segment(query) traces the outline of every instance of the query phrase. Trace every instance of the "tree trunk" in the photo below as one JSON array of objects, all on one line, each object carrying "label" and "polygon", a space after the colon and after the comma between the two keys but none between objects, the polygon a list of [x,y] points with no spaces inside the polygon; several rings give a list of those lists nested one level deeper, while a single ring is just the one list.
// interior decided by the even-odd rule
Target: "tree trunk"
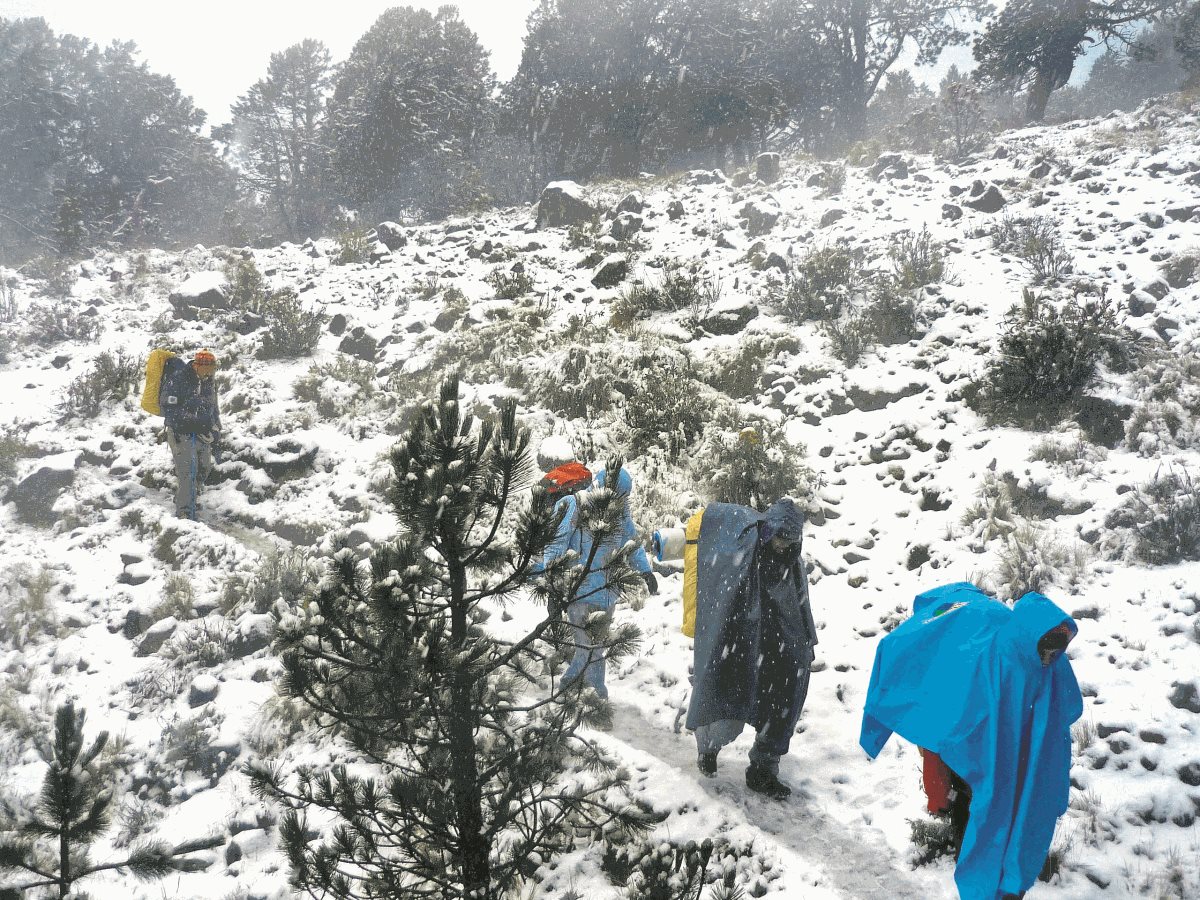
[{"label": "tree trunk", "polygon": [[1044,71],[1038,70],[1027,94],[1026,101],[1026,122],[1042,122],[1052,90],[1050,75]]},{"label": "tree trunk", "polygon": [[[474,737],[476,714],[472,698],[473,680],[468,672],[458,669],[451,673],[451,690],[452,706],[448,723],[449,740],[452,757],[452,787],[459,838],[458,863],[461,870],[465,891],[464,897],[474,900],[492,900],[492,889],[490,875],[490,848],[483,834],[482,796]],[[466,572],[460,563],[452,562],[448,567],[451,596],[451,646],[455,652],[463,648],[467,638]]]},{"label": "tree trunk", "polygon": [[69,836],[69,826],[67,822],[61,822],[62,830],[59,836],[60,863],[59,882],[59,898],[65,898],[70,891],[72,877],[69,854],[70,847]]}]

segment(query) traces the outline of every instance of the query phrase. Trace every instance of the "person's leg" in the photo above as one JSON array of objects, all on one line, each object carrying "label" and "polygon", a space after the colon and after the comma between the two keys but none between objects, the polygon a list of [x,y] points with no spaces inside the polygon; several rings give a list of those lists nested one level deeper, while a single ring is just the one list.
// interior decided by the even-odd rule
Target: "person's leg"
[{"label": "person's leg", "polygon": [[168,429],[167,438],[174,465],[177,482],[174,500],[176,515],[182,518],[190,517],[193,488],[192,482],[193,456],[191,450],[191,436],[183,435],[176,437],[173,431]]},{"label": "person's leg", "polygon": [[587,604],[577,601],[567,605],[567,618],[571,627],[574,649],[571,660],[561,679],[561,685],[565,688],[581,677],[588,660],[587,634],[582,625],[586,618],[589,608]]},{"label": "person's leg", "polygon": [[773,716],[757,731],[755,743],[749,754],[751,763],[762,767],[776,775],[778,771],[779,759],[787,753],[806,699],[811,675],[808,669],[804,669],[790,688],[791,695],[787,704],[780,707],[784,712],[777,716]]},{"label": "person's leg", "polygon": [[698,754],[698,767],[703,774],[709,777],[715,776],[717,769],[717,757],[721,748],[735,740],[743,730],[745,723],[739,720],[724,719],[699,727],[695,730]]},{"label": "person's leg", "polygon": [[950,775],[951,791],[952,796],[950,801],[949,816],[955,859],[957,860],[961,850],[968,824],[971,798],[971,790],[965,781],[952,770],[946,767]]},{"label": "person's leg", "polygon": [[612,609],[603,610],[597,607],[590,607],[587,613],[593,617],[592,628],[592,635],[587,637],[588,649],[584,677],[587,683],[591,685],[601,699],[607,699],[608,691],[605,683],[606,671],[606,649],[612,618]]}]

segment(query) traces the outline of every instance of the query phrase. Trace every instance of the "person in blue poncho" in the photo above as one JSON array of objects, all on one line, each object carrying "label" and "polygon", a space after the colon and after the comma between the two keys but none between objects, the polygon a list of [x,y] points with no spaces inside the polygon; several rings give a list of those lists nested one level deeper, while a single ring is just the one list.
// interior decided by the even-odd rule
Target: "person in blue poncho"
[{"label": "person in blue poncho", "polygon": [[779,760],[787,752],[806,698],[817,635],[809,603],[808,580],[800,548],[805,515],[790,498],[774,503],[764,514],[736,504],[712,503],[704,509],[697,545],[694,675],[686,726],[696,733],[699,771],[708,776],[716,775],[718,750],[738,737],[747,723],[757,731],[746,775],[747,788],[781,801],[792,792],[778,777]]},{"label": "person in blue poncho", "polygon": [[[603,644],[593,644],[584,625],[593,615],[603,617],[593,631],[603,641],[617,598],[617,592],[607,583],[605,569],[608,560],[615,551],[631,541],[637,542],[638,534],[629,509],[629,500],[633,486],[632,478],[623,467],[619,472],[614,491],[626,499],[621,533],[609,547],[601,547],[594,564],[594,571],[588,573],[566,612],[575,638],[576,650],[562,678],[563,687],[581,679],[595,690],[598,697],[607,700],[608,692],[605,682],[606,662]],[[578,526],[578,501],[574,493],[567,493],[556,500],[555,508],[561,512],[559,528],[555,539],[544,553],[544,563],[548,563],[573,549],[581,560],[586,560],[591,552],[592,535]],[[630,566],[641,575],[650,593],[657,593],[658,587],[644,548],[639,545],[629,557]],[[593,477],[592,486],[598,489],[606,488],[606,471],[602,469]],[[575,463],[583,471],[588,471]]]},{"label": "person in blue poncho", "polygon": [[879,642],[865,705],[859,743],[873,759],[893,732],[938,757],[969,789],[969,808],[954,876],[962,900],[1014,900],[1023,896],[1043,868],[1058,817],[1067,809],[1072,748],[1070,727],[1083,711],[1081,694],[1065,649],[1078,630],[1073,619],[1043,595],[1028,592],[1011,607],[989,597],[971,583],[961,582],[938,587],[916,597],[912,616]]}]

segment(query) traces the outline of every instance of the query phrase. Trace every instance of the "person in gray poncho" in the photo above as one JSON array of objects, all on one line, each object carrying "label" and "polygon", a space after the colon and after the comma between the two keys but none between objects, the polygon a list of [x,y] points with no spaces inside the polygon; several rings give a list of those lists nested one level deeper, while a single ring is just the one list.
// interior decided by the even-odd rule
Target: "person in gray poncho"
[{"label": "person in gray poncho", "polygon": [[800,547],[805,516],[790,498],[774,503],[764,514],[735,504],[713,503],[704,510],[698,539],[694,655],[694,682],[686,725],[696,733],[700,772],[713,777],[720,748],[736,739],[747,723],[758,732],[746,774],[747,788],[779,800],[787,798],[792,790],[778,778],[779,759],[786,754],[805,701],[817,637],[809,603],[808,581]]}]

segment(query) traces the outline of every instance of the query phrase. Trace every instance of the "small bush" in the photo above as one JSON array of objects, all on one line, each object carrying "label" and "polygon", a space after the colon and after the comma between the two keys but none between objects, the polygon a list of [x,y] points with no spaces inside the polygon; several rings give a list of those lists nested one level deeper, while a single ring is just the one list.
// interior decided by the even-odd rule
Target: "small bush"
[{"label": "small bush", "polygon": [[554,365],[531,374],[527,394],[549,409],[567,418],[594,418],[612,407],[614,371],[609,349],[598,349],[577,343],[554,356]]},{"label": "small bush", "polygon": [[734,399],[756,397],[764,387],[763,378],[767,365],[771,364],[779,353],[788,352],[794,353],[800,351],[800,342],[794,338],[783,338],[755,334],[742,337],[735,347],[705,356],[702,377],[707,384]]},{"label": "small bush", "polygon": [[18,460],[34,453],[37,449],[26,442],[23,430],[16,425],[5,425],[0,428],[0,486],[10,482],[16,475]]},{"label": "small bush", "polygon": [[957,850],[953,826],[948,819],[921,818],[909,821],[914,852],[912,863],[914,868],[926,866],[943,857],[954,859]]},{"label": "small bush", "polygon": [[1148,484],[1133,492],[1124,506],[1114,511],[1105,522],[1108,528],[1132,528],[1134,532],[1133,553],[1136,558],[1152,565],[1164,565],[1190,560],[1200,560],[1200,490],[1189,472],[1171,469],[1158,475]]},{"label": "small bush", "polygon": [[35,304],[30,307],[26,315],[26,323],[29,339],[38,344],[48,346],[67,341],[94,342],[103,330],[103,324],[94,307],[87,307],[81,312],[73,302],[63,301],[51,305]]},{"label": "small bush", "polygon": [[872,346],[874,339],[871,320],[867,314],[858,310],[848,309],[837,317],[822,321],[820,327],[826,338],[833,356],[849,367],[855,366]]},{"label": "small bush", "polygon": [[919,335],[921,331],[918,321],[918,308],[911,289],[906,287],[901,279],[877,278],[872,287],[869,300],[864,309],[871,341],[887,346],[906,342]]},{"label": "small bush", "polygon": [[183,771],[189,771],[212,777],[218,776],[224,772],[232,761],[225,753],[214,748],[223,717],[220,713],[207,709],[190,718],[174,717],[164,728],[162,742],[164,760],[176,765]]},{"label": "small bush", "polygon": [[1078,547],[1072,550],[1049,536],[1043,528],[1025,523],[1006,536],[999,555],[999,562],[995,572],[998,594],[1016,600],[1030,591],[1042,592],[1057,581],[1073,585],[1082,575],[1086,560],[1083,550]]},{"label": "small bush", "polygon": [[290,604],[298,604],[317,581],[316,564],[299,550],[285,553],[277,552],[265,557],[254,575],[239,574],[232,577],[225,583],[221,598],[221,609],[225,614],[230,615],[249,609],[258,614],[264,614],[270,611],[277,599],[284,599]]},{"label": "small bush", "polygon": [[230,304],[233,309],[239,311],[259,313],[264,302],[268,298],[270,293],[264,278],[253,259],[238,258],[227,263],[224,271],[230,286]]},{"label": "small bush", "polygon": [[863,291],[865,278],[861,254],[857,251],[837,245],[811,251],[798,265],[780,302],[780,312],[795,322],[836,320],[840,316],[851,298]]},{"label": "small bush", "polygon": [[980,484],[977,498],[962,514],[961,523],[970,530],[977,539],[983,543],[999,538],[1004,538],[1016,530],[1019,524],[1006,483],[988,471]]},{"label": "small bush", "polygon": [[1195,435],[1190,416],[1178,403],[1152,401],[1137,405],[1124,427],[1127,446],[1142,456],[1153,457],[1167,450],[1183,448],[1195,444]]},{"label": "small bush", "polygon": [[304,307],[294,290],[285,289],[275,293],[263,304],[262,313],[267,323],[258,357],[263,360],[293,358],[310,354],[317,345],[325,318],[322,312]]},{"label": "small bush", "polygon": [[944,251],[930,236],[926,226],[919,232],[901,232],[889,252],[893,265],[897,284],[902,289],[908,290],[922,287],[942,281],[945,273]]},{"label": "small bush", "polygon": [[0,282],[0,324],[9,324],[17,321],[18,307],[15,294],[15,279],[3,278]]},{"label": "small bush", "polygon": [[518,299],[533,290],[534,284],[532,279],[521,266],[508,272],[498,269],[493,271],[487,278],[488,283],[492,285],[498,298],[512,300]]},{"label": "small bush", "polygon": [[158,651],[158,656],[178,669],[196,668],[212,668],[229,660],[233,637],[231,628],[225,620],[218,618],[208,618],[180,625],[176,631]]},{"label": "small bush", "polygon": [[1022,305],[1011,309],[1006,319],[999,345],[981,378],[974,381],[965,394],[968,404],[994,422],[1045,423],[1060,420],[1069,404],[1079,399],[1094,379],[1102,361],[1123,350],[1114,310],[1104,300],[1082,301],[1076,298],[1060,307],[1026,289]]},{"label": "small bush", "polygon": [[653,446],[663,446],[675,454],[693,442],[711,413],[702,399],[701,384],[690,358],[681,353],[652,348],[642,353],[633,363],[622,416],[631,433],[632,442],[638,450]]},{"label": "small bush", "polygon": [[1027,218],[1005,217],[997,226],[993,234],[993,243],[998,250],[1013,254],[1025,262],[1037,282],[1057,280],[1073,271],[1072,257],[1059,236],[1060,224],[1046,217],[1033,217]]},{"label": "small bush", "polygon": [[1186,288],[1200,279],[1200,250],[1193,249],[1175,254],[1161,266],[1161,273],[1171,287],[1175,289]]},{"label": "small bush", "polygon": [[58,626],[58,621],[52,594],[56,585],[53,572],[44,566],[32,575],[26,566],[18,563],[5,573],[6,591],[2,594],[3,604],[0,608],[0,637],[14,649],[21,650],[36,638],[55,634]]},{"label": "small bush", "polygon": [[92,418],[98,415],[107,401],[118,401],[137,392],[140,386],[144,367],[141,360],[128,357],[118,350],[116,355],[106,352],[101,353],[95,360],[92,366],[71,382],[60,405],[60,411],[64,418],[77,417]]},{"label": "small bush", "polygon": [[164,586],[162,599],[150,614],[152,619],[158,621],[172,616],[182,622],[195,616],[195,594],[190,579],[183,574],[171,573],[167,578]]},{"label": "small bush", "polygon": [[316,404],[320,415],[325,418],[334,418],[353,411],[359,403],[372,397],[376,391],[374,367],[370,364],[340,354],[331,362],[313,365],[308,372],[293,383],[293,392],[297,399]]},{"label": "small bush", "polygon": [[426,300],[433,299],[439,292],[441,287],[439,274],[435,272],[428,272],[418,284],[416,288],[416,292],[419,298]]},{"label": "small bush", "polygon": [[788,441],[781,425],[763,421],[740,425],[736,411],[728,409],[720,414],[692,455],[692,474],[710,500],[745,505],[761,511],[783,497],[791,497],[805,503],[815,495],[819,477],[803,461],[805,449]]},{"label": "small bush", "polygon": [[367,262],[370,258],[370,243],[367,237],[367,231],[361,228],[351,227],[339,234],[337,241],[337,253],[334,259],[334,265],[347,265]]}]

